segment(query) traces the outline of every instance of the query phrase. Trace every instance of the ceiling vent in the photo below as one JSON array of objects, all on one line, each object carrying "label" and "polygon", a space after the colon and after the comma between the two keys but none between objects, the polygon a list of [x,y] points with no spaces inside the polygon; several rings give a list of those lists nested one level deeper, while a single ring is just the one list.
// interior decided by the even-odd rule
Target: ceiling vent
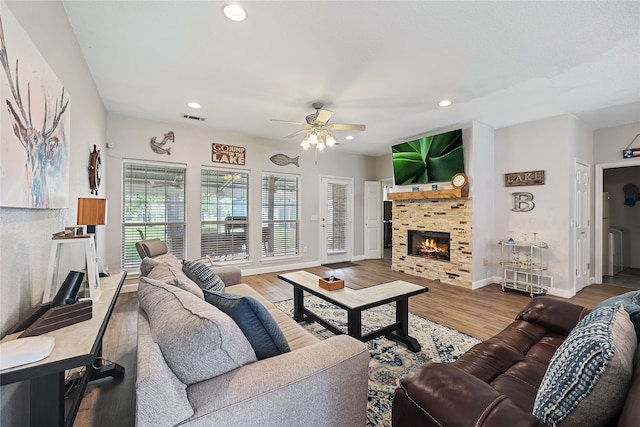
[{"label": "ceiling vent", "polygon": [[191,115],[184,114],[183,117],[184,118],[192,120],[201,121],[205,121],[205,118],[201,117],[199,117]]}]

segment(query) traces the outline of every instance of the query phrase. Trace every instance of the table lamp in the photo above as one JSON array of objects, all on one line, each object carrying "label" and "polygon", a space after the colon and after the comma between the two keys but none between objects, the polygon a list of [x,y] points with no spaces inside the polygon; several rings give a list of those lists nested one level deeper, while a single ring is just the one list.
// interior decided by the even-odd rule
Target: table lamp
[{"label": "table lamp", "polygon": [[77,223],[79,225],[87,225],[87,234],[95,234],[96,230],[95,225],[105,225],[106,223],[107,200],[100,198],[78,198]]},{"label": "table lamp", "polygon": [[[78,198],[77,225],[87,225],[87,234],[94,234],[94,241],[97,251],[97,244],[96,225],[106,225],[107,200],[102,198]],[[100,277],[104,277],[108,275],[106,272],[100,271]]]}]

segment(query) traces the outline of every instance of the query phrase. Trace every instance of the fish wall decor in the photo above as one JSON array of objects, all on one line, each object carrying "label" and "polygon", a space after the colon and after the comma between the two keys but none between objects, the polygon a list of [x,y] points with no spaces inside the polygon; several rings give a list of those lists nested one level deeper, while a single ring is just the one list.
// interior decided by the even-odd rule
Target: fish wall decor
[{"label": "fish wall decor", "polygon": [[292,158],[284,154],[276,154],[272,156],[271,155],[270,159],[273,163],[279,166],[285,166],[289,164],[293,164],[298,167],[299,167],[298,159],[299,161],[299,156]]},{"label": "fish wall decor", "polygon": [[151,148],[155,153],[160,154],[164,154],[171,155],[171,147],[167,148],[164,148],[165,144],[170,141],[173,143],[175,142],[174,133],[173,131],[169,131],[168,133],[164,134],[164,138],[161,142],[157,142],[155,136],[151,138],[150,143]]}]

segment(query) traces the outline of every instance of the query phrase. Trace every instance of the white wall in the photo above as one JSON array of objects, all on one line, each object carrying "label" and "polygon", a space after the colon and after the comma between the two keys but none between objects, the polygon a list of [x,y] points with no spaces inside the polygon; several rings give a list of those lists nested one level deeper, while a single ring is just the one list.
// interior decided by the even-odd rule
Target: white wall
[{"label": "white wall", "polygon": [[[90,147],[94,144],[104,150],[106,134],[106,112],[73,33],[62,5],[59,1],[11,1],[6,3],[0,3],[0,14],[3,18],[8,10],[13,13],[56,75],[62,82],[71,99],[69,110],[71,115],[70,149],[71,155],[70,188],[70,205],[68,209],[28,209],[0,208],[0,313],[0,333],[3,334],[33,306],[42,301],[45,278],[49,258],[51,234],[76,223],[77,197],[90,197],[87,171]],[[28,387],[24,384],[1,387],[0,422],[2,426],[28,426],[26,401],[28,394]],[[104,254],[103,244],[99,249],[99,254]],[[15,51],[8,54],[15,58]],[[101,191],[107,187],[103,184]]]},{"label": "white wall", "polygon": [[495,184],[496,176],[494,172],[495,152],[495,132],[493,128],[478,122],[473,122],[470,132],[470,143],[465,145],[465,159],[467,166],[466,170],[470,180],[470,196],[473,200],[472,209],[473,226],[472,239],[472,250],[473,254],[472,267],[472,281],[473,289],[493,283],[493,276],[497,273],[495,265],[491,261],[497,248],[498,238],[496,240],[493,220],[495,208]]},{"label": "white wall", "polygon": [[[107,122],[107,140],[115,146],[106,152],[110,166],[108,199],[109,203],[109,215],[107,227],[107,262],[110,270],[120,269],[122,208],[121,181],[123,159],[179,163],[187,166],[186,184],[187,235],[186,258],[200,257],[200,171],[203,166],[248,170],[250,174],[250,223],[259,223],[261,216],[261,173],[265,171],[301,175],[301,224],[300,249],[307,247],[307,252],[301,252],[300,257],[278,262],[271,260],[263,264],[260,259],[261,240],[260,227],[250,227],[250,260],[240,265],[244,275],[319,264],[319,220],[311,218],[319,215],[319,175],[354,178],[354,258],[364,256],[363,235],[363,220],[364,181],[375,178],[375,158],[328,149],[318,153],[316,166],[313,151],[301,149],[297,141],[285,142],[260,139],[198,127],[190,127],[122,116],[109,113]],[[246,147],[246,166],[232,166],[211,162],[211,146],[214,142]],[[149,140],[155,136],[160,140],[163,134],[171,130],[175,132],[175,139],[170,156],[156,154],[150,149]],[[299,156],[299,165],[277,166],[268,159],[278,152],[293,157]]]},{"label": "white wall", "polygon": [[[568,116],[558,116],[501,129],[495,132],[495,214],[494,218],[495,238],[499,240],[511,237],[517,240],[522,240],[526,232],[532,240],[532,233],[537,233],[537,239],[547,242],[549,246],[549,267],[548,274],[553,277],[554,288],[552,293],[570,297],[573,293],[573,277],[569,274],[571,262],[570,258],[571,214],[569,202],[573,172],[569,165],[573,163],[573,158],[570,154],[575,151],[570,140],[569,125],[570,120]],[[531,171],[534,170],[545,170],[545,185],[514,187],[504,187],[504,173]],[[513,212],[513,198],[511,193],[520,191],[532,193],[534,197],[535,208],[528,212]],[[498,263],[499,251],[495,252],[494,263]]]}]

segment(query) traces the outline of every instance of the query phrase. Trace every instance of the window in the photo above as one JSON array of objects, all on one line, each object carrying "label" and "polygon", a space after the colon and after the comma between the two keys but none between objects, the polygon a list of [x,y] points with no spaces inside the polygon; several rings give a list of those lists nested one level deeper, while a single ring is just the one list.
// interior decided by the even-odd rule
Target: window
[{"label": "window", "polygon": [[159,238],[166,242],[170,252],[180,259],[184,259],[185,221],[185,193],[184,186],[186,167],[135,163],[124,163],[123,172],[123,186],[122,265],[124,269],[134,269],[139,267],[140,259],[135,247],[137,241]]},{"label": "window", "polygon": [[299,201],[299,180],[298,176],[285,175],[263,174],[262,181],[262,258],[292,255],[299,254],[298,232],[299,228],[299,211],[298,207]]},{"label": "window", "polygon": [[248,237],[249,233],[248,208],[249,174],[245,172],[223,170],[203,169],[201,173],[201,256],[209,256],[218,261],[248,259],[249,250]]},{"label": "window", "polygon": [[327,188],[327,216],[326,220],[327,238],[327,253],[343,253],[347,251],[348,219],[348,193],[349,185],[337,182],[329,182]]}]

